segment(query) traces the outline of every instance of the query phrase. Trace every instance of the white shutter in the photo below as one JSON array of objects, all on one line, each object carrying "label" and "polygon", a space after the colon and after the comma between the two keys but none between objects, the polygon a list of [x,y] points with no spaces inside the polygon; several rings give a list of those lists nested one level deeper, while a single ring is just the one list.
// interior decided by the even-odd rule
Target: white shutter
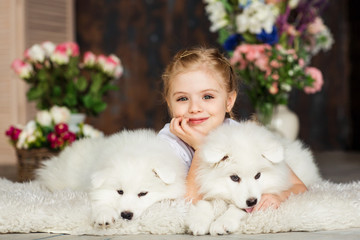
[{"label": "white shutter", "polygon": [[36,43],[40,43],[47,40],[57,43],[74,40],[74,13],[73,0],[0,0],[0,164],[15,164],[16,160],[14,150],[9,143],[5,135],[5,131],[10,125],[17,124],[24,124],[34,117],[35,111],[34,104],[29,104],[26,99],[26,91],[27,87],[23,80],[17,78],[10,67],[13,60],[17,58],[22,58],[25,49]]}]

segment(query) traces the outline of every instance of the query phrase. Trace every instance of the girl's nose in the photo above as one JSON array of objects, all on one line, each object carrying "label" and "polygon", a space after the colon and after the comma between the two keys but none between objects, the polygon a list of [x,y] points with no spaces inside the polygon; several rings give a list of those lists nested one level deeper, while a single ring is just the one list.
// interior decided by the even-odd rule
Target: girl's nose
[{"label": "girl's nose", "polygon": [[197,101],[190,101],[189,112],[192,113],[200,112],[202,111],[202,107],[201,104]]}]

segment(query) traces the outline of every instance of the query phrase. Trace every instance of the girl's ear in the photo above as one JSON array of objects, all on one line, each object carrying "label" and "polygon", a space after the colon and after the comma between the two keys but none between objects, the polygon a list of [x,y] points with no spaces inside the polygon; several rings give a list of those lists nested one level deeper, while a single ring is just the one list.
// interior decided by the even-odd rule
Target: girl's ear
[{"label": "girl's ear", "polygon": [[235,103],[237,96],[237,92],[235,91],[233,91],[229,93],[228,96],[227,100],[226,107],[227,112],[231,112],[232,109]]}]

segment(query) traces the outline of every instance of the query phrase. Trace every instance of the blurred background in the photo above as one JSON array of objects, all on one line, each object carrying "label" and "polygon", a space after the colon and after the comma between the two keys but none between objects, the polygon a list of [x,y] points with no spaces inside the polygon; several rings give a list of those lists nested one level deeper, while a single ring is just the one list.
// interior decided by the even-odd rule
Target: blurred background
[{"label": "blurred background", "polygon": [[[91,51],[97,54],[115,54],[121,59],[124,70],[123,76],[115,82],[120,90],[109,92],[105,99],[108,104],[108,108],[97,117],[88,117],[86,121],[107,135],[123,129],[150,128],[160,130],[169,119],[166,106],[161,95],[161,74],[174,53],[181,49],[198,45],[203,45],[221,48],[216,41],[218,35],[209,31],[210,24],[204,8],[205,4],[200,0],[19,0],[0,0],[0,131],[5,132],[9,125],[16,123],[25,124],[28,120],[34,117],[35,107],[27,102],[25,96],[26,86],[10,69],[11,62],[16,58],[21,57],[25,49],[36,43],[48,40],[58,43],[73,40],[79,44],[81,53]],[[300,122],[299,138],[315,151],[337,150],[342,151],[360,151],[360,145],[360,43],[360,16],[357,12],[355,0],[329,1],[322,15],[324,22],[332,32],[335,42],[330,51],[320,53],[313,58],[311,64],[322,71],[324,78],[324,85],[321,91],[309,96],[302,91],[291,92],[289,107],[298,115]],[[245,94],[240,92],[234,111],[238,119],[247,119],[254,112]],[[13,147],[8,144],[4,134],[0,134],[0,163],[15,164],[16,160]]]}]

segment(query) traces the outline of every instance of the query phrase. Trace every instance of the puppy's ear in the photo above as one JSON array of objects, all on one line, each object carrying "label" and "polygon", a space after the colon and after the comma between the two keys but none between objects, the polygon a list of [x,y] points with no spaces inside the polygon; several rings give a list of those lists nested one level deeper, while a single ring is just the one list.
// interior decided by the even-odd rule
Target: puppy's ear
[{"label": "puppy's ear", "polygon": [[284,148],[279,142],[275,142],[271,144],[270,144],[269,148],[262,153],[262,157],[274,163],[278,163],[284,160]]},{"label": "puppy's ear", "polygon": [[202,159],[202,161],[209,163],[214,163],[212,164],[218,163],[223,160],[227,159],[228,157],[224,152],[218,149],[214,148],[208,148],[206,149],[200,149],[200,156]]},{"label": "puppy's ear", "polygon": [[98,188],[102,186],[105,181],[106,177],[105,173],[103,171],[99,171],[92,174],[91,179],[91,184],[93,188]]},{"label": "puppy's ear", "polygon": [[176,178],[176,174],[175,172],[170,170],[171,169],[166,168],[166,166],[160,166],[162,167],[157,167],[152,170],[156,177],[160,178],[165,184],[170,184],[174,183]]}]

